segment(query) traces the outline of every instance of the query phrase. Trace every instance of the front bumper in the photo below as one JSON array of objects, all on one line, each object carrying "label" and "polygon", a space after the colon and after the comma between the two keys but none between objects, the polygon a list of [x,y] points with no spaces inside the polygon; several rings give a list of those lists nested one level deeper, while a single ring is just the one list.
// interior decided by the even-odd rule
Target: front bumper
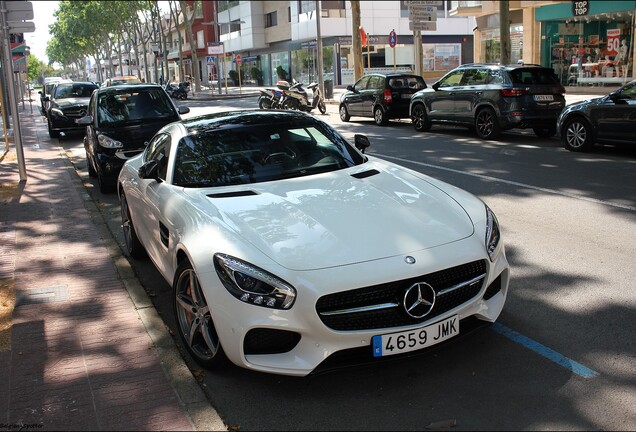
[{"label": "front bumper", "polygon": [[[371,340],[373,336],[421,328],[455,315],[461,320],[472,317],[485,322],[494,322],[503,308],[507,295],[509,280],[509,267],[503,248],[495,261],[491,263],[483,251],[483,242],[473,236],[458,242],[411,254],[418,265],[405,265],[403,255],[371,262],[314,271],[294,272],[281,276],[298,290],[295,306],[288,310],[275,310],[243,303],[230,295],[220,283],[215,271],[197,272],[207,298],[214,298],[214,302],[209,302],[214,323],[226,355],[235,364],[253,370],[285,375],[304,376],[311,373],[334,354],[350,350],[367,352],[369,361],[382,361],[385,357],[373,358]],[[390,285],[395,281],[404,281],[470,262],[485,261],[485,276],[477,290],[468,298],[429,319],[405,325],[402,321],[397,326],[354,330],[336,330],[327,326],[316,310],[320,300],[326,296],[380,284]],[[254,350],[253,332],[260,332],[275,339],[273,352]],[[464,332],[460,326],[460,336]]]},{"label": "front bumper", "polygon": [[108,181],[116,182],[120,171],[126,161],[142,152],[143,149],[132,150],[110,149],[104,149],[104,151],[96,154],[96,158],[99,172],[103,180]]}]

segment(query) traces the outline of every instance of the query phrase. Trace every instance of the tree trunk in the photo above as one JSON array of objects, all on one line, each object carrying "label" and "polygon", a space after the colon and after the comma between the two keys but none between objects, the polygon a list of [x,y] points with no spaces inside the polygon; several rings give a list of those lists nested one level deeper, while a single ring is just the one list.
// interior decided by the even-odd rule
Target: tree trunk
[{"label": "tree trunk", "polygon": [[196,93],[201,91],[201,86],[199,66],[197,51],[197,41],[194,39],[192,29],[192,23],[197,12],[199,2],[195,1],[191,16],[188,16],[188,11],[186,2],[184,0],[180,0],[180,4],[184,17],[184,21],[187,32],[187,36],[190,42],[190,48],[192,64],[192,72],[194,76],[195,89]]},{"label": "tree trunk", "polygon": [[500,14],[500,27],[501,61],[500,59],[501,64],[510,64],[511,50],[510,29],[509,6],[509,0],[501,0],[499,4]]},{"label": "tree trunk", "polygon": [[352,39],[354,63],[354,81],[357,81],[364,73],[362,51],[362,43],[360,35],[360,0],[351,0],[352,20]]}]

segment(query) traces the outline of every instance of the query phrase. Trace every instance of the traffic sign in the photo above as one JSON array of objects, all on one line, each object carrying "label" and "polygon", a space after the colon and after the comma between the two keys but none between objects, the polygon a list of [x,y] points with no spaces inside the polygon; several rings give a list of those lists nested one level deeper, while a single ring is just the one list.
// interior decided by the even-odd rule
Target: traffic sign
[{"label": "traffic sign", "polygon": [[242,55],[238,54],[236,56],[236,63],[241,64],[242,61],[241,56]]},{"label": "traffic sign", "polygon": [[409,18],[413,21],[429,21],[429,22],[433,21],[437,21],[437,14],[432,14],[424,12],[421,13],[411,14],[410,13]]},{"label": "traffic sign", "polygon": [[397,42],[397,36],[395,32],[395,31],[392,30],[389,34],[389,44],[391,48],[394,48],[396,46]]},{"label": "traffic sign", "polygon": [[437,22],[419,21],[409,21],[409,30],[412,31],[436,31],[437,29]]},{"label": "traffic sign", "polygon": [[215,57],[211,56],[206,56],[206,64],[209,65],[215,64]]},{"label": "traffic sign", "polygon": [[7,22],[9,29],[9,33],[13,34],[20,33],[24,33],[35,32],[35,24],[31,21],[24,21],[20,22]]},{"label": "traffic sign", "polygon": [[10,22],[16,22],[26,20],[30,20],[34,18],[33,8],[33,4],[29,1],[11,1],[6,3],[7,12],[6,20]]},{"label": "traffic sign", "polygon": [[438,6],[442,6],[444,1],[440,0],[413,0],[411,1],[407,1],[405,2],[407,6],[420,5]]}]

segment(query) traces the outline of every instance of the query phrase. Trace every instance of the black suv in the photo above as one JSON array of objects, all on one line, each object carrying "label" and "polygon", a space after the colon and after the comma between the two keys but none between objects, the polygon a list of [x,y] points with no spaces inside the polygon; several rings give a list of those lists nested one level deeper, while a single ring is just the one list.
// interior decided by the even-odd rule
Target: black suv
[{"label": "black suv", "polygon": [[556,76],[553,69],[536,65],[467,64],[458,67],[449,72],[429,88],[418,92],[412,96],[410,104],[410,116],[416,131],[428,131],[433,123],[464,125],[474,129],[482,139],[496,139],[502,130],[517,128],[532,128],[535,134],[542,138],[552,137],[556,132],[556,121],[565,104],[565,89]]},{"label": "black suv", "polygon": [[353,85],[347,86],[347,91],[341,95],[339,110],[341,120],[346,122],[353,116],[372,117],[377,125],[386,125],[390,119],[409,118],[409,103],[413,94],[427,87],[422,77],[417,75],[397,74],[371,74],[363,76]]},{"label": "black suv", "polygon": [[98,88],[93,82],[72,82],[68,83],[56,83],[48,96],[44,96],[43,101],[47,103],[45,110],[45,114],[47,118],[49,137],[54,138],[60,137],[60,131],[65,133],[83,131],[83,126],[76,124],[76,120],[86,115],[90,98],[94,90]]},{"label": "black suv", "polygon": [[152,84],[134,84],[98,88],[92,95],[88,108],[88,114],[77,122],[86,128],[84,140],[89,176],[98,178],[100,191],[104,193],[114,190],[119,172],[125,161],[143,151],[147,143],[159,129],[168,124],[181,119],[179,115],[190,112],[188,107],[176,107],[170,98],[160,86]]}]

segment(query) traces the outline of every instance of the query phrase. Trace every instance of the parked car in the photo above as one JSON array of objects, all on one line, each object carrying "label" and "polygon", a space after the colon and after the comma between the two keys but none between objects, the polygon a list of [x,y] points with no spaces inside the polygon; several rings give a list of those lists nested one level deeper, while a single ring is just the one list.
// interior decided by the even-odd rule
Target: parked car
[{"label": "parked car", "polygon": [[60,77],[46,77],[42,86],[42,90],[38,91],[40,98],[41,106],[40,108],[42,115],[46,116],[48,111],[49,99],[47,99],[50,95],[53,88],[55,84],[63,82],[66,83],[73,82],[68,79],[64,79]]},{"label": "parked car", "polygon": [[59,137],[61,132],[67,133],[76,132],[81,132],[84,128],[76,123],[77,120],[86,115],[90,98],[94,90],[98,88],[93,82],[70,82],[68,83],[60,82],[54,85],[49,96],[45,96],[44,100],[47,104],[46,113],[49,137],[54,138]]},{"label": "parked car", "polygon": [[479,198],[429,176],[363,153],[370,140],[356,134],[354,147],[326,123],[304,112],[249,110],[218,113],[195,117],[167,125],[156,134],[143,153],[128,160],[120,172],[118,189],[126,251],[132,257],[149,257],[173,289],[172,300],[177,332],[188,352],[202,367],[215,368],[227,359],[244,368],[271,373],[304,376],[343,354],[357,353],[370,362],[423,349],[496,320],[505,303],[509,281],[509,268],[496,216]]},{"label": "parked car", "polygon": [[88,108],[88,114],[77,122],[85,128],[84,146],[86,151],[89,176],[98,178],[100,190],[105,193],[114,190],[119,172],[125,161],[143,151],[147,143],[159,129],[169,123],[180,120],[180,115],[189,112],[189,107],[176,107],[170,98],[160,86],[152,84],[122,85],[107,87],[101,87],[93,93]]},{"label": "parked car", "polygon": [[117,85],[128,84],[142,84],[142,81],[136,76],[118,76],[114,77],[108,78],[100,85],[106,87]]},{"label": "parked car", "polygon": [[339,107],[340,119],[345,122],[356,116],[373,118],[377,125],[386,125],[390,119],[409,118],[409,105],[411,96],[419,90],[426,88],[426,83],[420,76],[409,74],[399,74],[371,74],[363,76],[353,85],[347,86],[347,91],[342,94]]},{"label": "parked car", "polygon": [[595,143],[606,144],[636,144],[636,79],[605,96],[575,103],[568,105],[562,112],[558,120],[559,135],[565,148],[572,151],[590,151]]},{"label": "parked car", "polygon": [[542,138],[552,137],[556,132],[556,121],[561,111],[565,106],[565,89],[554,73],[553,69],[536,65],[522,64],[509,65],[489,64],[466,64],[451,70],[432,86],[413,95],[410,102],[410,112],[413,125],[417,131],[428,131],[433,124],[448,124],[463,125],[475,130],[480,138],[489,140],[497,138],[503,130],[518,128],[532,128],[535,134]]}]

